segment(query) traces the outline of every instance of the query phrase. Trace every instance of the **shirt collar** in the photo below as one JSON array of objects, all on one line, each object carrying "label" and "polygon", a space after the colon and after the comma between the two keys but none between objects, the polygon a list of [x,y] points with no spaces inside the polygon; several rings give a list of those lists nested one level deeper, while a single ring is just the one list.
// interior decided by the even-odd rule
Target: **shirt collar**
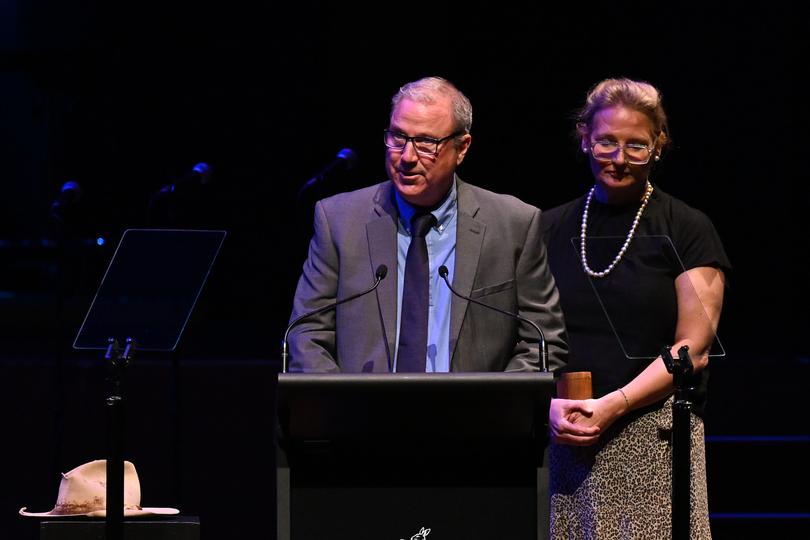
[{"label": "shirt collar", "polygon": [[[448,224],[455,215],[457,207],[457,196],[456,177],[454,176],[451,188],[440,205],[430,211],[436,219],[436,224],[435,228],[441,234]],[[416,212],[416,208],[405,200],[395,188],[394,193],[401,223],[404,228],[410,233],[411,219]]]}]

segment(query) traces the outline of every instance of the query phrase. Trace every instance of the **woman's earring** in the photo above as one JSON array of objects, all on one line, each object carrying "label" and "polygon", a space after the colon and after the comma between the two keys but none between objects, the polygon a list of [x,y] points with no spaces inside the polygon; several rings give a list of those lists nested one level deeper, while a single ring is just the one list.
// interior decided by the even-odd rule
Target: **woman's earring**
[{"label": "woman's earring", "polygon": [[655,161],[659,161],[660,159],[660,155],[655,155],[654,158]]}]

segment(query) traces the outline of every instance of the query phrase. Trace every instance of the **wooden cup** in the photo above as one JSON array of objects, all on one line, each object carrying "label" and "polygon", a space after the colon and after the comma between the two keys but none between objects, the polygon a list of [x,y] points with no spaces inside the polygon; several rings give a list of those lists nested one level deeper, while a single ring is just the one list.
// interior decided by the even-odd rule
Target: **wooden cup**
[{"label": "wooden cup", "polygon": [[593,397],[591,372],[567,372],[561,374],[556,383],[558,398],[580,400],[589,399]]}]

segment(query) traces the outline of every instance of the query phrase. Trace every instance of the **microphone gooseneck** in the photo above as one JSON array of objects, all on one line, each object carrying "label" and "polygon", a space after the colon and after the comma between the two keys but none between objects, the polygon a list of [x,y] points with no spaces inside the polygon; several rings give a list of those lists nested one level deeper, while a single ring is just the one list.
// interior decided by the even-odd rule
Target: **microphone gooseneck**
[{"label": "microphone gooseneck", "polygon": [[343,148],[336,154],[335,159],[328,164],[305,183],[299,190],[297,195],[299,200],[308,189],[320,183],[329,175],[334,171],[340,170],[349,171],[353,170],[357,165],[358,161],[358,157],[355,151],[350,148]]},{"label": "microphone gooseneck", "polygon": [[546,340],[543,332],[537,324],[525,317],[490,305],[479,301],[464,295],[455,290],[450,283],[448,277],[448,270],[446,266],[442,265],[438,270],[439,275],[444,281],[451,292],[455,295],[463,299],[473,303],[511,317],[531,325],[537,332],[539,337],[539,341],[541,365],[543,372],[548,372],[548,364]]},{"label": "microphone gooseneck", "polygon": [[282,342],[282,351],[281,355],[282,365],[282,373],[287,373],[288,345],[288,336],[290,331],[300,322],[310,317],[329,310],[334,309],[339,305],[350,301],[370,293],[376,289],[380,283],[387,275],[388,269],[386,265],[382,264],[375,269],[375,281],[371,287],[363,291],[334,302],[312,311],[303,314],[292,321],[286,329]]}]

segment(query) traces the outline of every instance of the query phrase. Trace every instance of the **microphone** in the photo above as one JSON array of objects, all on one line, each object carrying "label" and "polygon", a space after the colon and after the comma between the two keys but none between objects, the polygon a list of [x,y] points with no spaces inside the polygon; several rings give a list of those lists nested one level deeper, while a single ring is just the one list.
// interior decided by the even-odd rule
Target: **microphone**
[{"label": "microphone", "polygon": [[191,170],[173,182],[161,188],[156,195],[166,195],[174,193],[177,189],[187,185],[197,184],[202,185],[207,185],[211,183],[213,174],[209,165],[203,162],[199,162]]},{"label": "microphone", "polygon": [[473,303],[519,320],[530,325],[537,331],[539,338],[538,343],[540,347],[541,366],[543,372],[548,372],[548,364],[546,340],[544,334],[538,325],[529,319],[522,316],[481,302],[461,294],[453,288],[448,279],[448,270],[446,266],[442,265],[438,271],[440,276],[454,295]]},{"label": "microphone", "polygon": [[300,197],[302,193],[324,179],[328,175],[334,171],[342,169],[348,171],[356,167],[358,159],[357,154],[351,148],[343,148],[337,153],[336,158],[322,169],[314,176],[305,183],[299,190],[298,195]]},{"label": "microphone", "polygon": [[63,184],[57,197],[52,203],[50,207],[50,215],[54,220],[60,224],[64,224],[68,210],[73,206],[79,202],[82,196],[82,190],[79,184],[74,181],[68,181]]},{"label": "microphone", "polygon": [[377,267],[375,274],[375,281],[373,285],[366,290],[339,300],[317,309],[306,313],[298,317],[289,324],[284,334],[282,345],[282,351],[281,355],[282,363],[282,373],[287,373],[288,345],[288,337],[290,330],[300,322],[312,316],[335,308],[339,305],[350,301],[365,295],[375,290],[383,279],[387,276],[388,269],[386,265],[382,264]]},{"label": "microphone", "polygon": [[53,202],[51,206],[51,210],[67,206],[79,201],[82,195],[82,190],[79,184],[74,181],[67,181],[61,187],[59,195]]},{"label": "microphone", "polygon": [[199,205],[205,202],[208,189],[205,187],[212,183],[213,173],[211,168],[207,163],[199,162],[192,169],[156,191],[150,196],[147,207],[147,221],[151,226],[172,227],[177,228],[182,224],[188,228],[187,221],[200,217],[195,214]]}]

